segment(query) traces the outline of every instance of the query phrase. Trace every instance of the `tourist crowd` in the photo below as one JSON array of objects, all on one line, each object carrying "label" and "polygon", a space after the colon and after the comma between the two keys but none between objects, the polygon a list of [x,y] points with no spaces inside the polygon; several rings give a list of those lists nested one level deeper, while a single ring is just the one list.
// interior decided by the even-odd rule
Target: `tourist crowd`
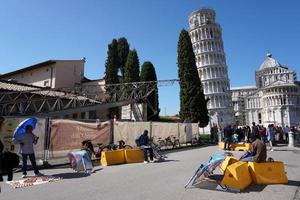
[{"label": "tourist crowd", "polygon": [[248,142],[252,136],[257,136],[263,141],[270,144],[271,150],[273,145],[280,144],[289,143],[289,132],[292,132],[295,142],[299,144],[300,140],[300,127],[296,127],[294,126],[290,127],[286,126],[285,127],[277,126],[273,125],[275,124],[270,124],[266,127],[262,125],[258,125],[253,122],[251,126],[247,125],[248,126],[243,126],[229,125],[225,127],[223,131],[219,130],[217,126],[214,125],[211,129],[210,134],[210,138],[212,143],[217,143],[220,138],[226,143],[231,143]]}]

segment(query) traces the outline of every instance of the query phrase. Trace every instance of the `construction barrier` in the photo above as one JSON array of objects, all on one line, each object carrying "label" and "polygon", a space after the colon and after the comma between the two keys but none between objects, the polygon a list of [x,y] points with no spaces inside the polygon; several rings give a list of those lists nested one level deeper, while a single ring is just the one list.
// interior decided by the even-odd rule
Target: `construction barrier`
[{"label": "construction barrier", "polygon": [[248,170],[248,163],[239,161],[227,167],[223,178],[221,182],[221,185],[224,186],[228,187],[228,188],[242,191],[250,185],[252,181],[251,176]]},{"label": "construction barrier", "polygon": [[144,161],[143,151],[139,149],[126,149],[124,150],[126,163],[139,163]]},{"label": "construction barrier", "polygon": [[[240,143],[234,143],[230,144],[230,149],[234,151],[248,151],[250,149],[251,145],[250,143],[238,144]],[[221,150],[224,150],[224,142],[219,142],[218,145]]]},{"label": "construction barrier", "polygon": [[262,162],[264,163],[248,162],[248,164],[249,170],[252,177],[253,182],[256,184],[284,184],[288,183],[288,179],[286,175],[284,167],[284,163],[276,161],[277,162]]},{"label": "construction barrier", "polygon": [[101,156],[101,165],[105,166],[118,164],[122,164],[126,163],[124,150],[122,149],[123,150],[106,151],[102,151]]},{"label": "construction barrier", "polygon": [[236,144],[231,144],[230,148],[235,151],[248,151],[250,148],[251,144],[249,143],[240,144],[238,143],[234,143]]},{"label": "construction barrier", "polygon": [[224,150],[224,142],[219,142],[218,145],[221,150]]},{"label": "construction barrier", "polygon": [[239,160],[232,156],[227,156],[221,165],[220,168],[224,173],[226,169],[226,168],[234,163],[238,162]]}]

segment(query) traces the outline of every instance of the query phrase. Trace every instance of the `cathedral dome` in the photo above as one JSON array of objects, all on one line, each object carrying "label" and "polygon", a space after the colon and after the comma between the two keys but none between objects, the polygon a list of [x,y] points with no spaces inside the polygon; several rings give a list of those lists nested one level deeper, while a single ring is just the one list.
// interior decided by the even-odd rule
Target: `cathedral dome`
[{"label": "cathedral dome", "polygon": [[261,65],[259,69],[260,70],[264,70],[262,69],[277,67],[281,67],[281,65],[278,61],[273,58],[272,59],[272,54],[270,53],[268,53],[266,58],[262,64]]}]

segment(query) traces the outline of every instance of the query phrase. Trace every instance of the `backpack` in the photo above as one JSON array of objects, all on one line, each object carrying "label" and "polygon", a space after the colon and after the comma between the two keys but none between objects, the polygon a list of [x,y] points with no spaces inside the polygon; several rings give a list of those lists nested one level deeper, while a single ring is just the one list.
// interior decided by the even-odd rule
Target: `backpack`
[{"label": "backpack", "polygon": [[141,135],[140,135],[135,138],[135,142],[137,146],[140,146],[140,141]]}]

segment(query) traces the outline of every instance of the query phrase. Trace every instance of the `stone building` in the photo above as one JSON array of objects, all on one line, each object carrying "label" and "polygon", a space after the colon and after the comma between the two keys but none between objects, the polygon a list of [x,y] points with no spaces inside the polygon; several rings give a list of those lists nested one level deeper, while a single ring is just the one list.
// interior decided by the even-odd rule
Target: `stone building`
[{"label": "stone building", "polygon": [[230,90],[230,85],[223,43],[222,36],[222,31],[220,25],[215,20],[215,11],[208,8],[205,8],[192,12],[189,18],[189,25],[190,29],[189,31],[196,59],[196,64],[198,69],[198,73],[202,84],[205,96],[209,99],[208,103],[208,107],[210,118],[210,125],[216,124],[223,127],[234,122],[234,115]]},{"label": "stone building", "polygon": [[85,58],[78,60],[50,60],[46,61],[36,64],[14,71],[0,75],[0,80],[9,81],[19,83],[27,84],[36,86],[41,87],[60,88],[73,87],[77,85],[80,85],[84,77],[84,70]]},{"label": "stone building", "polygon": [[266,58],[259,68],[255,73],[256,86],[248,87],[233,88],[231,89],[236,121],[241,125],[251,124],[253,122],[266,126],[269,124],[274,124],[277,126],[296,126],[300,125],[300,86],[294,71],[289,70],[287,66],[281,65],[278,61],[273,58],[271,54],[267,54]]}]

